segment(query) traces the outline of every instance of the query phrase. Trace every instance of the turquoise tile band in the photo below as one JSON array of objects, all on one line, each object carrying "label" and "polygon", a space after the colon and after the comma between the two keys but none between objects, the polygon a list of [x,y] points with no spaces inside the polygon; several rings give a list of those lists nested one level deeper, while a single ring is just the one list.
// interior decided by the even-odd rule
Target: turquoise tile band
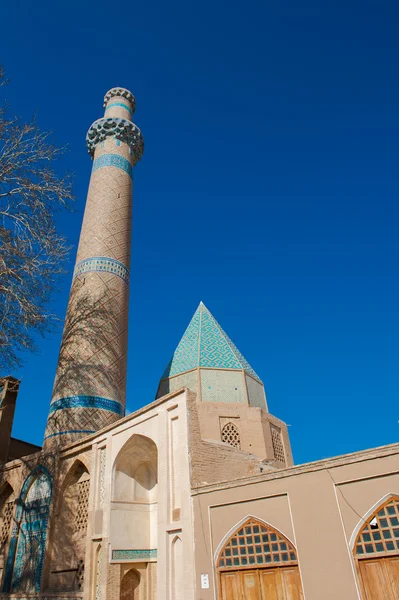
[{"label": "turquoise tile band", "polygon": [[115,259],[107,257],[90,257],[79,262],[75,267],[74,274],[74,278],[84,273],[93,271],[100,272],[106,272],[111,273],[119,277],[128,284],[129,282],[129,271],[123,263]]},{"label": "turquoise tile band", "polygon": [[94,160],[92,170],[93,173],[99,169],[105,167],[110,166],[115,167],[122,170],[132,177],[132,173],[133,169],[131,163],[127,159],[122,156],[118,154],[103,154]]},{"label": "turquoise tile band", "polygon": [[54,433],[48,435],[43,439],[48,439],[52,437],[64,435],[76,434],[80,434],[83,433],[88,435],[96,432],[93,430],[69,430],[67,431],[62,431]]},{"label": "turquoise tile band", "polygon": [[105,111],[105,113],[110,109],[113,107],[122,107],[128,111],[131,117],[133,114],[130,108],[126,104],[119,102],[115,102],[113,103],[108,105]]},{"label": "turquoise tile band", "polygon": [[139,549],[135,550],[131,549],[127,550],[126,549],[122,550],[112,550],[112,560],[121,560],[142,559],[146,559],[157,558],[157,549]]},{"label": "turquoise tile band", "polygon": [[110,411],[124,417],[125,410],[120,402],[101,397],[91,396],[71,396],[58,399],[54,401],[50,404],[50,413],[55,412],[53,411],[75,408],[93,408]]}]

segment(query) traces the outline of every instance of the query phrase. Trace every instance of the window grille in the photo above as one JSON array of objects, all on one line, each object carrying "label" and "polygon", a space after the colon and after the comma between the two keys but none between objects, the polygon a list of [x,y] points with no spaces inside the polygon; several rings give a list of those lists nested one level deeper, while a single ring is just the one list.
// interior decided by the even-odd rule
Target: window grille
[{"label": "window grille", "polygon": [[223,548],[218,561],[218,568],[224,570],[229,568],[234,569],[245,567],[272,567],[297,564],[297,557],[295,548],[286,538],[275,529],[256,520],[251,518],[230,538]]},{"label": "window grille", "polygon": [[238,428],[231,422],[227,422],[222,429],[222,441],[230,445],[239,449],[241,448],[240,438],[240,434]]},{"label": "window grille", "polygon": [[399,550],[399,498],[391,498],[373,513],[367,520],[365,524],[359,533],[356,540],[354,553],[357,558],[368,558],[373,554],[383,555],[398,554]]},{"label": "window grille", "polygon": [[89,491],[90,483],[90,479],[89,478],[78,482],[78,503],[75,524],[75,532],[85,532],[87,528],[88,512]]},{"label": "window grille", "polygon": [[1,524],[0,537],[0,552],[4,548],[9,538],[11,527],[12,518],[14,509],[14,501],[8,501],[3,507]]},{"label": "window grille", "polygon": [[281,431],[277,428],[271,425],[271,430],[272,442],[275,459],[281,462],[285,463],[285,456],[284,449],[281,436]]}]

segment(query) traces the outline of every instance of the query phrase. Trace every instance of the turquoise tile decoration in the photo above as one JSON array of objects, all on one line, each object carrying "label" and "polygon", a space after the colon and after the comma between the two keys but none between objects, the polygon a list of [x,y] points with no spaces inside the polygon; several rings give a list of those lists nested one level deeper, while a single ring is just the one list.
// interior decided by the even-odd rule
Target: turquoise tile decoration
[{"label": "turquoise tile decoration", "polygon": [[15,523],[12,534],[6,566],[6,572],[3,587],[3,592],[20,593],[38,593],[40,590],[49,515],[52,492],[52,480],[49,472],[43,465],[39,465],[32,471],[23,484],[20,496],[17,502],[17,508],[15,518]]},{"label": "turquoise tile decoration", "polygon": [[123,170],[132,178],[133,168],[130,162],[125,158],[117,154],[103,154],[94,160],[92,168],[92,172],[94,172],[101,168],[111,166]]},{"label": "turquoise tile decoration", "polygon": [[165,379],[180,374],[191,369],[200,367],[207,368],[244,370],[257,380],[262,381],[233,343],[203,303],[201,302],[177,347],[161,379]]},{"label": "turquoise tile decoration", "polygon": [[139,549],[135,550],[131,549],[126,549],[122,550],[112,550],[112,560],[117,560],[152,559],[150,558],[157,559],[157,549]]},{"label": "turquoise tile decoration", "polygon": [[110,273],[119,277],[128,284],[129,282],[129,271],[123,263],[115,259],[109,257],[103,256],[101,257],[90,257],[77,263],[74,270],[73,278],[88,272],[105,272]]}]

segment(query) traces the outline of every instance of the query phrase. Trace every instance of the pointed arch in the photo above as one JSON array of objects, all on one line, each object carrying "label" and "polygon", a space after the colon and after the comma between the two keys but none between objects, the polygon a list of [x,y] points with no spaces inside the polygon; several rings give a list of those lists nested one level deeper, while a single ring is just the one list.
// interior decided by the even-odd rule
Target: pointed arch
[{"label": "pointed arch", "polygon": [[257,518],[251,516],[244,519],[230,531],[219,546],[216,556],[216,566],[218,570],[235,570],[249,567],[252,568],[285,566],[298,564],[296,548],[290,540],[276,528]]},{"label": "pointed arch", "polygon": [[120,593],[120,600],[139,600],[139,592],[140,580],[141,578],[139,572],[135,569],[130,569],[123,577],[121,582]]},{"label": "pointed arch", "polygon": [[114,501],[130,501],[134,500],[148,502],[155,502],[158,477],[158,450],[156,444],[151,438],[138,434],[134,434],[122,447],[118,453],[114,462],[113,473],[113,492],[112,497]]},{"label": "pointed arch", "polygon": [[15,530],[11,539],[7,562],[4,588],[5,592],[40,592],[42,570],[43,566],[52,491],[52,478],[47,468],[39,464],[26,479],[22,487],[20,496],[17,503]]},{"label": "pointed arch", "polygon": [[86,462],[79,457],[75,459],[72,465],[68,468],[60,486],[61,490],[61,495],[63,495],[64,490],[68,487],[76,482],[84,472],[90,477],[90,472]]},{"label": "pointed arch", "polygon": [[351,538],[355,558],[359,560],[373,557],[378,558],[392,555],[399,554],[399,495],[395,494],[389,494],[382,499],[377,506],[375,504],[357,526]]}]

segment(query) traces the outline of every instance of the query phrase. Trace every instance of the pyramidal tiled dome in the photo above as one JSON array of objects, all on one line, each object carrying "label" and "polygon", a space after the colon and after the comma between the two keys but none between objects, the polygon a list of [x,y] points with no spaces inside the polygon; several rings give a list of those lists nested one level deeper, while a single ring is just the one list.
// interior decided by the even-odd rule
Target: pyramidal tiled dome
[{"label": "pyramidal tiled dome", "polygon": [[203,303],[201,302],[177,347],[170,362],[161,379],[169,378],[199,367],[206,368],[243,370],[259,381],[259,377],[233,343]]}]

